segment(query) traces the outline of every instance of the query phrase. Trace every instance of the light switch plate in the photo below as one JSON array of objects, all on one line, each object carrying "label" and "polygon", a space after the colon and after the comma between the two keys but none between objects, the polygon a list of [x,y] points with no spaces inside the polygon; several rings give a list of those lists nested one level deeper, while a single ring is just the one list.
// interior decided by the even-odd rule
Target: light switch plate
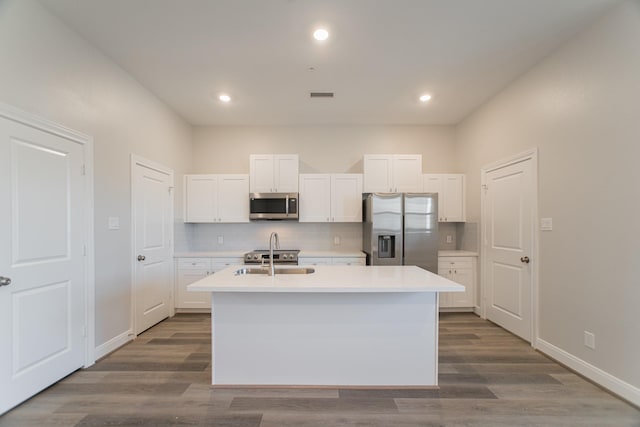
[{"label": "light switch plate", "polygon": [[540,227],[541,231],[552,231],[553,227],[552,220],[552,218],[541,218],[540,223]]},{"label": "light switch plate", "polygon": [[220,245],[224,244],[224,237],[222,236],[217,236],[217,243]]},{"label": "light switch plate", "polygon": [[340,245],[341,241],[340,237],[338,236],[334,236],[334,245]]},{"label": "light switch plate", "polygon": [[108,230],[120,230],[119,217],[108,217]]}]

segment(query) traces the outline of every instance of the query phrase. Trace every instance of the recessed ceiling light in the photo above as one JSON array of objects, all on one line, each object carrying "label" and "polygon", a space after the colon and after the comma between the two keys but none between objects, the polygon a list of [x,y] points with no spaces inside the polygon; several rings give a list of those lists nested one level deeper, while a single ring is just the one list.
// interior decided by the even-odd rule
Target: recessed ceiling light
[{"label": "recessed ceiling light", "polygon": [[426,102],[430,100],[431,99],[431,95],[427,94],[424,94],[420,96],[419,99],[421,102]]},{"label": "recessed ceiling light", "polygon": [[230,102],[231,98],[229,95],[225,94],[220,94],[219,96],[219,100],[226,103],[229,102]]},{"label": "recessed ceiling light", "polygon": [[328,30],[321,28],[314,30],[313,36],[316,40],[321,41],[325,41],[329,36]]}]

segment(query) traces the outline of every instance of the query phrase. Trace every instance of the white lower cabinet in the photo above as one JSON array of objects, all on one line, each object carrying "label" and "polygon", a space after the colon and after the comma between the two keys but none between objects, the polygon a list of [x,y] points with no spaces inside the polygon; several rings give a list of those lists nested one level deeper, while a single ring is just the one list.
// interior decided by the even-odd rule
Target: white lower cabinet
[{"label": "white lower cabinet", "polygon": [[188,285],[198,280],[223,269],[231,265],[243,263],[243,257],[229,257],[219,258],[216,257],[212,258],[176,258],[176,273],[175,286],[176,290],[175,309],[195,309],[210,310],[211,304],[211,292],[190,292],[186,289]]},{"label": "white lower cabinet", "polygon": [[464,292],[444,292],[440,294],[440,308],[463,309],[471,309],[475,306],[476,268],[476,257],[444,257],[440,256],[438,264],[438,274],[466,287]]},{"label": "white lower cabinet", "polygon": [[299,257],[298,262],[299,265],[342,265],[366,265],[366,258],[362,257],[353,257],[347,256],[343,257],[337,256],[330,257]]}]

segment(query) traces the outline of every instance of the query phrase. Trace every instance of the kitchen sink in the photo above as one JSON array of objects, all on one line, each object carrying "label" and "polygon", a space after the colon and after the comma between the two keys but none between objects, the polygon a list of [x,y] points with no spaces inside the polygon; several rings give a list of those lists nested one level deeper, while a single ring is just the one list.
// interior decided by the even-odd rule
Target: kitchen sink
[{"label": "kitchen sink", "polygon": [[[244,267],[235,271],[234,275],[245,275],[260,274],[267,275],[269,271],[269,268],[259,267]],[[275,274],[310,274],[315,272],[315,268],[275,268]]]}]

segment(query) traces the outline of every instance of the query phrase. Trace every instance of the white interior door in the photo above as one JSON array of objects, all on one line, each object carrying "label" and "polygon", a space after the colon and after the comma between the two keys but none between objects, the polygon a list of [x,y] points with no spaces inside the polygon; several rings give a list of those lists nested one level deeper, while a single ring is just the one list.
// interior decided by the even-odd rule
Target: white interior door
[{"label": "white interior door", "polygon": [[85,359],[85,281],[85,236],[84,150],[84,145],[50,133],[0,117],[0,197],[2,204],[0,211],[0,337],[0,414],[8,410],[82,366]]},{"label": "white interior door", "polygon": [[484,172],[483,200],[484,204],[484,266],[486,297],[485,303],[487,318],[527,341],[532,341],[532,266],[531,261],[533,250],[533,226],[535,190],[533,175],[533,160],[528,158],[520,161]]},{"label": "white interior door", "polygon": [[152,166],[146,161],[134,160],[132,170],[133,184],[132,199],[134,226],[134,299],[135,333],[138,334],[166,318],[171,314],[172,262],[173,192],[173,172],[164,168]]}]

